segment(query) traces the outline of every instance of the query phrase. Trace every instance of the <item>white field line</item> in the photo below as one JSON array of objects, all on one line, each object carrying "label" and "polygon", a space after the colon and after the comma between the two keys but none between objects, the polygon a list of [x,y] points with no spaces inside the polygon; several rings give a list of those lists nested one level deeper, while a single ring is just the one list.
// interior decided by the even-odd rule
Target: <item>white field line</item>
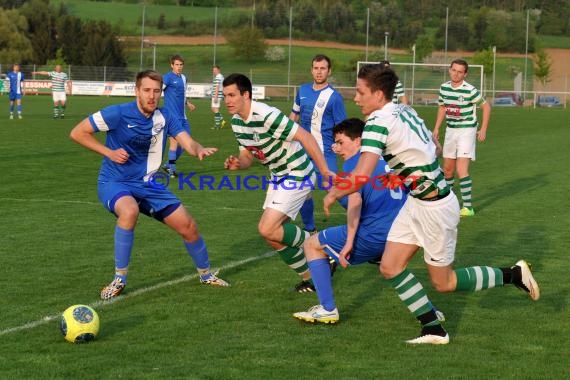
[{"label": "white field line", "polygon": [[[197,273],[195,274],[190,274],[179,278],[136,290],[106,301],[102,300],[96,301],[88,305],[95,309],[99,309],[111,304],[135,297],[143,294],[199,278]],[[8,334],[31,329],[43,325],[60,318],[61,312],[57,314],[48,315],[38,320],[34,321],[18,326],[0,330],[0,336]],[[258,261],[275,255],[277,251],[271,251],[261,255],[248,258],[225,265],[218,269],[222,270],[232,269],[248,263]]]}]

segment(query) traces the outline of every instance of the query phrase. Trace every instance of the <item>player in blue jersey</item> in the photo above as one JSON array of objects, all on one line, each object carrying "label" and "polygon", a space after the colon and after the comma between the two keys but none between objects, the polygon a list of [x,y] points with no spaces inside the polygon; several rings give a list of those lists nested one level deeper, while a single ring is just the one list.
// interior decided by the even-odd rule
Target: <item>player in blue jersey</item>
[{"label": "player in blue jersey", "polygon": [[408,198],[390,228],[380,267],[380,273],[391,285],[422,327],[419,337],[406,341],[411,344],[449,344],[449,335],[442,326],[421,283],[407,267],[409,263],[421,247],[431,282],[438,292],[475,291],[511,284],[526,292],[532,300],[539,300],[540,290],[528,264],[525,260],[519,260],[511,267],[474,266],[454,269],[453,264],[457,239],[457,227],[459,220],[459,202],[447,184],[435,153],[436,147],[424,122],[410,106],[393,104],[392,98],[398,79],[391,69],[383,69],[378,65],[365,65],[358,71],[355,100],[366,120],[362,140],[361,157],[349,177],[353,185],[342,188],[334,186],[324,198],[325,215],[329,215],[329,207],[339,198],[357,191],[356,179],[370,176],[376,166],[380,155],[384,158],[395,174],[401,177],[409,192]]},{"label": "player in blue jersey", "polygon": [[[325,55],[320,54],[313,57],[311,71],[313,82],[301,85],[296,95],[290,118],[300,124],[304,129],[312,134],[324,155],[330,170],[337,173],[337,158],[331,147],[334,141],[332,130],[335,125],[346,119],[346,113],[343,99],[340,93],[327,82],[332,70],[330,58]],[[300,213],[306,230],[312,232],[316,230],[314,218],[314,203],[313,198],[309,197],[302,206]]]},{"label": "player in blue jersey", "polygon": [[[347,224],[328,228],[309,238],[304,244],[305,254],[320,304],[311,308],[306,312],[295,313],[293,317],[310,322],[335,323],[339,321],[339,314],[334,300],[329,259],[333,259],[344,267],[369,262],[379,262],[383,252],[389,230],[406,199],[407,193],[398,185],[390,186],[389,168],[384,160],[380,159],[374,169],[372,175],[373,180],[348,197],[347,214]],[[351,118],[336,125],[332,130],[335,140],[334,150],[344,161],[342,173],[351,173],[360,157],[361,137],[365,123],[361,119]]]},{"label": "player in blue jersey", "polygon": [[5,75],[10,81],[9,87],[10,119],[14,119],[14,109],[16,105],[17,117],[22,120],[22,106],[21,101],[23,94],[23,88],[24,74],[20,71],[20,67],[17,63],[13,65],[13,70]]},{"label": "player in blue jersey", "polygon": [[[195,221],[176,196],[160,183],[160,174],[159,169],[167,136],[176,138],[177,142],[190,154],[202,159],[215,153],[217,149],[202,146],[190,136],[187,130],[168,109],[158,108],[162,89],[162,76],[157,72],[149,70],[137,74],[135,91],[136,101],[128,103],[110,106],[91,115],[75,126],[70,135],[73,140],[87,148],[104,156],[98,180],[98,195],[105,208],[117,217],[115,232],[115,276],[112,282],[101,291],[101,298],[105,300],[118,296],[125,288],[129,263],[134,239],[134,230],[140,212],[162,222],[177,232],[183,239],[186,249],[196,266],[202,283],[217,286],[228,286],[227,282],[217,277],[215,273],[210,272],[209,260],[206,246]],[[106,132],[106,140],[104,144],[98,141],[93,134],[98,132]]]},{"label": "player in blue jersey", "polygon": [[[186,106],[191,112],[196,109],[195,105],[186,99],[186,87],[187,81],[186,77],[182,72],[184,65],[184,59],[179,55],[173,55],[170,59],[170,63],[172,71],[163,76],[163,82],[164,100],[165,108],[169,109],[174,116],[178,118],[185,129],[190,135],[190,126],[185,112]],[[167,171],[171,178],[177,177],[176,168],[176,162],[184,150],[177,143],[176,138],[169,138],[168,163],[163,164],[163,168]]]}]

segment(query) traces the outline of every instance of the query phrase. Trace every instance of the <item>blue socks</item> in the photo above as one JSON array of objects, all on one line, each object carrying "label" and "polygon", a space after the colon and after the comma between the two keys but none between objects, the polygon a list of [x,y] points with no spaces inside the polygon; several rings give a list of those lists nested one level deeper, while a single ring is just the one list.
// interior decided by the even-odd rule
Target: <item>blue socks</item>
[{"label": "blue socks", "polygon": [[327,258],[323,258],[307,262],[320,304],[328,311],[333,311],[336,307],[334,299],[329,261]]},{"label": "blue socks", "polygon": [[209,260],[208,255],[207,249],[204,241],[201,236],[194,242],[184,242],[186,248],[188,253],[194,262],[198,270],[206,270],[210,268]]},{"label": "blue socks", "polygon": [[305,230],[310,231],[315,230],[314,211],[314,204],[313,197],[309,199],[305,200],[300,210],[301,217],[304,225]]},{"label": "blue socks", "polygon": [[[120,227],[116,225],[115,232],[115,269],[122,269],[126,270],[128,267],[132,250],[134,238],[134,234],[133,230],[127,230]],[[126,284],[126,274],[122,275],[116,274],[115,277],[119,277]]]}]

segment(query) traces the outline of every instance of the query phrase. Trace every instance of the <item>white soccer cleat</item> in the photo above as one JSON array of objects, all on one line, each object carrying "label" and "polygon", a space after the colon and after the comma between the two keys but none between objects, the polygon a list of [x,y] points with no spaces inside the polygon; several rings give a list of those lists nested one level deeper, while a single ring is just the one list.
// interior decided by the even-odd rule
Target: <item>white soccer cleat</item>
[{"label": "white soccer cleat", "polygon": [[446,334],[445,336],[426,334],[410,340],[407,340],[406,343],[411,344],[424,344],[441,345],[448,344],[450,340],[449,335],[450,334]]},{"label": "white soccer cleat", "polygon": [[514,282],[513,284],[522,290],[528,293],[532,300],[537,301],[540,297],[540,290],[538,285],[532,274],[530,266],[525,260],[520,260],[516,262],[515,266],[520,268],[521,274],[521,283]]},{"label": "white soccer cleat", "polygon": [[230,285],[229,283],[222,279],[218,277],[217,278],[218,271],[214,272],[216,273],[209,273],[203,276],[200,276],[200,281],[202,284],[214,286],[229,287]]},{"label": "white soccer cleat", "polygon": [[328,324],[333,324],[339,322],[339,315],[337,307],[333,311],[328,311],[321,305],[315,305],[305,312],[298,312],[293,314],[294,317],[301,320],[312,323],[316,322]]}]

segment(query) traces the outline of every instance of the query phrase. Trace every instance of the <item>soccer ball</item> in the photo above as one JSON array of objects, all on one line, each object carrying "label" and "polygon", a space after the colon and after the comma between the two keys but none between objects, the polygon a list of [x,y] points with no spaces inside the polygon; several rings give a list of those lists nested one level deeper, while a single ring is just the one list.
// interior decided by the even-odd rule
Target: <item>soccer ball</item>
[{"label": "soccer ball", "polygon": [[65,339],[72,343],[85,343],[94,340],[99,331],[99,318],[95,310],[88,306],[84,305],[73,305],[66,309],[61,316],[60,329]]}]

